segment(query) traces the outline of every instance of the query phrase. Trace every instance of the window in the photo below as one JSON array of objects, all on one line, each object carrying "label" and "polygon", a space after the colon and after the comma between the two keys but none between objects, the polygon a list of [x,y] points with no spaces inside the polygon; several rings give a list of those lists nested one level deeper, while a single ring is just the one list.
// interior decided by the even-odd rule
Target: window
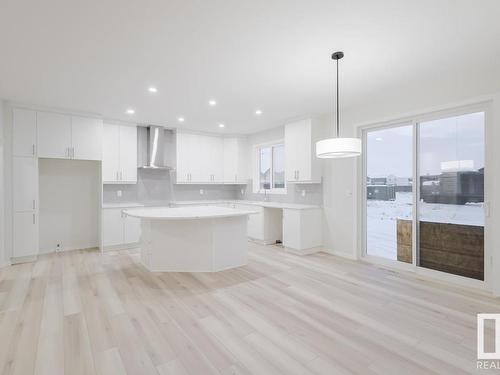
[{"label": "window", "polygon": [[253,185],[255,192],[286,193],[285,174],[285,169],[284,146],[281,142],[276,144],[257,146],[257,161],[258,179],[257,177],[258,184]]}]

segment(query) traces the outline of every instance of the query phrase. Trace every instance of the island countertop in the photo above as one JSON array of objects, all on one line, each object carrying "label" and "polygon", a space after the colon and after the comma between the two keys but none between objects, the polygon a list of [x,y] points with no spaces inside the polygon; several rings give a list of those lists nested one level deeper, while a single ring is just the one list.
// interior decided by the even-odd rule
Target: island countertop
[{"label": "island countertop", "polygon": [[189,206],[187,207],[147,207],[126,209],[122,212],[129,216],[145,219],[168,220],[183,220],[204,219],[208,219],[230,217],[242,216],[256,213],[255,211],[213,206]]}]

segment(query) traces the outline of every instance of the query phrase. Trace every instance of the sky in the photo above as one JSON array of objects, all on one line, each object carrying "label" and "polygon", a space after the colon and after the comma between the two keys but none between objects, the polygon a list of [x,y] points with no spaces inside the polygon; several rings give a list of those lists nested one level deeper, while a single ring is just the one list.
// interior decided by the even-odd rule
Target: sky
[{"label": "sky", "polygon": [[[421,175],[431,174],[441,174],[441,162],[464,160],[472,160],[475,170],[484,167],[484,112],[480,112],[419,123],[419,166]],[[413,130],[411,125],[403,125],[398,127],[371,131],[367,133],[367,176],[372,177],[384,177],[390,175],[394,175],[398,177],[412,177]]]}]

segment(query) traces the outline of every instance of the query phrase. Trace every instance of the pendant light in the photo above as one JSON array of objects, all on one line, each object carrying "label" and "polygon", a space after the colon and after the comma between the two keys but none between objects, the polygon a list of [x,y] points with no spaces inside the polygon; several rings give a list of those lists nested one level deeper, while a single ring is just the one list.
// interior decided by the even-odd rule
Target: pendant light
[{"label": "pendant light", "polygon": [[316,156],[319,158],[342,158],[353,157],[361,155],[362,149],[361,140],[358,138],[348,138],[340,137],[340,123],[339,100],[339,66],[338,68],[339,60],[344,57],[344,53],[339,51],[332,54],[332,59],[336,61],[336,74],[337,79],[336,84],[336,137],[321,140],[316,143]]}]

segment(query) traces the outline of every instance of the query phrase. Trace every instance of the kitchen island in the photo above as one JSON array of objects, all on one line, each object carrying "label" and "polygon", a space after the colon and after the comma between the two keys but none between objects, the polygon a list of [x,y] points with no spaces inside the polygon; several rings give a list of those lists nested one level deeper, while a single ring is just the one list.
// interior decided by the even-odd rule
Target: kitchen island
[{"label": "kitchen island", "polygon": [[247,261],[247,217],[255,212],[251,211],[224,207],[206,206],[196,206],[194,207],[175,207],[133,208],[122,211],[126,215],[141,219],[141,261],[148,270],[154,272],[215,272],[245,265]]}]

